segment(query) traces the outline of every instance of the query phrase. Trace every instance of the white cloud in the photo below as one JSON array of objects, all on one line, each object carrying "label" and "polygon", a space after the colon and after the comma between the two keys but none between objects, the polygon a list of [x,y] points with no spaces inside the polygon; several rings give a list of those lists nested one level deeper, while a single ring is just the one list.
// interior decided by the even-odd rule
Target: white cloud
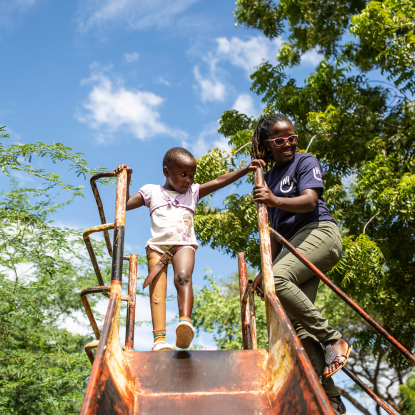
[{"label": "white cloud", "polygon": [[252,96],[247,94],[240,94],[233,105],[232,108],[243,114],[256,117],[259,113],[256,108]]},{"label": "white cloud", "polygon": [[168,86],[170,86],[170,82],[165,79],[165,78],[161,76],[157,78],[156,83],[161,84]]},{"label": "white cloud", "polygon": [[254,72],[256,67],[265,61],[275,59],[276,56],[281,45],[282,40],[280,36],[272,41],[263,36],[257,36],[255,37],[250,37],[247,41],[236,37],[229,39],[223,37],[216,39],[217,44],[217,48],[215,52],[217,59],[229,61],[232,65],[243,68],[248,76]]},{"label": "white cloud", "polygon": [[85,33],[92,29],[97,29],[102,32],[108,29],[112,26],[117,26],[122,25],[131,29],[147,29],[151,27],[161,28],[169,25],[177,16],[199,0],[139,0],[87,0],[81,3],[78,19],[78,27],[81,33]]},{"label": "white cloud", "polygon": [[132,63],[133,62],[138,61],[139,57],[139,54],[136,52],[132,52],[134,53],[126,53],[125,55],[125,59],[128,63]]},{"label": "white cloud", "polygon": [[305,53],[301,58],[301,64],[303,65],[316,66],[320,63],[323,58],[323,56],[319,54],[316,50],[312,50],[310,51]]},{"label": "white cloud", "polygon": [[218,128],[219,126],[217,122],[212,122],[212,123],[205,125],[203,129],[195,139],[191,140],[184,140],[182,143],[183,147],[189,150],[195,157],[199,157],[207,153],[211,148],[215,147],[226,150],[226,151],[230,151],[230,148],[228,144],[228,139],[222,136],[218,132]]},{"label": "white cloud", "polygon": [[14,26],[16,20],[21,13],[27,12],[29,8],[35,5],[35,0],[0,0],[0,27],[5,28],[10,28]]},{"label": "white cloud", "polygon": [[122,80],[113,81],[108,74],[108,68],[104,69],[95,64],[91,66],[92,72],[90,78],[81,81],[81,85],[92,85],[92,88],[82,106],[76,113],[76,118],[81,122],[98,131],[98,142],[105,143],[115,132],[124,131],[139,139],[144,140],[161,134],[172,137],[182,137],[188,135],[177,129],[171,128],[161,121],[159,109],[163,102],[163,98],[151,92],[125,88]]},{"label": "white cloud", "polygon": [[195,66],[194,71],[194,75],[200,89],[201,96],[202,102],[224,101],[226,94],[226,88],[224,84],[218,79],[216,71],[216,66],[214,61],[211,61],[208,76],[204,77],[197,66]]},{"label": "white cloud", "polygon": [[[224,101],[227,95],[227,85],[224,80],[226,73],[219,65],[222,62],[228,62],[232,65],[243,69],[248,77],[254,72],[256,67],[266,60],[271,60],[275,58],[281,45],[281,38],[270,40],[263,36],[255,36],[245,40],[235,37],[229,39],[224,37],[216,39],[216,48],[208,53],[203,53],[203,61],[208,65],[207,75],[203,76],[198,65],[194,69],[194,75],[201,93],[202,102]],[[252,104],[250,110],[254,112]],[[248,103],[246,97],[244,103]]]},{"label": "white cloud", "polygon": [[[229,38],[223,37],[215,39],[216,43],[216,47],[209,52],[204,51],[202,60],[208,65],[208,75],[202,76],[199,66],[194,67],[194,76],[200,87],[202,101],[223,101],[226,97],[226,92],[230,86],[224,82],[224,77],[227,73],[222,69],[220,64],[226,62],[245,71],[246,76],[249,77],[256,69],[261,64],[266,61],[276,63],[276,56],[278,55],[282,42],[282,37],[270,40],[263,36],[259,35],[243,39],[236,37]],[[245,94],[239,96],[234,104],[234,108],[249,115],[258,115],[251,97]],[[315,49],[304,54],[301,59],[302,66],[315,66],[321,61],[322,57]],[[236,107],[243,108],[241,111]]]}]

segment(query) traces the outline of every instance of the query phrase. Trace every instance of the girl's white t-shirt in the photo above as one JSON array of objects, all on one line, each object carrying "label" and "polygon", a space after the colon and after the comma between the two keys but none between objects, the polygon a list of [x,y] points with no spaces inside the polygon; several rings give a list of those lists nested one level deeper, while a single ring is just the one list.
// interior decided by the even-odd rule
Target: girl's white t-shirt
[{"label": "girl's white t-shirt", "polygon": [[157,185],[147,185],[142,187],[139,191],[143,197],[146,206],[150,208],[151,222],[151,237],[147,242],[146,247],[170,246],[177,245],[189,245],[196,249],[199,247],[195,236],[193,219],[196,205],[199,200],[199,185],[192,185],[190,189],[183,195],[178,192],[168,191],[161,186]]}]

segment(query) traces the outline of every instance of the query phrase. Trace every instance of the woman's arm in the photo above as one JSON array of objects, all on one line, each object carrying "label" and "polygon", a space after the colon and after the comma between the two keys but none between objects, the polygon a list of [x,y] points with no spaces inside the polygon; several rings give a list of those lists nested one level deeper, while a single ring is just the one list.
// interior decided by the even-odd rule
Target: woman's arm
[{"label": "woman's arm", "polygon": [[114,168],[114,172],[117,173],[122,170],[125,169],[127,170],[127,180],[126,201],[127,201],[126,206],[126,211],[141,207],[145,204],[142,196],[141,193],[137,192],[137,193],[130,197],[129,192],[129,187],[131,179],[132,171],[133,170],[126,165],[119,165],[115,170]]},{"label": "woman's arm", "polygon": [[265,168],[265,162],[262,160],[254,160],[246,167],[220,176],[215,179],[201,185],[199,189],[199,197],[201,198],[232,183],[236,181],[251,171],[255,171],[257,167]]},{"label": "woman's arm", "polygon": [[319,188],[306,189],[301,192],[300,196],[291,198],[279,197],[275,196],[267,186],[260,186],[258,185],[254,187],[253,196],[255,202],[261,202],[270,207],[275,207],[294,213],[303,213],[312,212],[316,207],[321,189]]}]

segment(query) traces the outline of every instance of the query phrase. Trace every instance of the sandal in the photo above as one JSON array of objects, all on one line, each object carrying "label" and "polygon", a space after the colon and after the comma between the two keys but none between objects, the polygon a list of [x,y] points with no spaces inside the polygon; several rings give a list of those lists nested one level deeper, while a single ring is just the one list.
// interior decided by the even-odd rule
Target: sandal
[{"label": "sandal", "polygon": [[[341,354],[337,354],[332,347],[331,343],[326,344],[325,347],[325,358],[326,368],[333,364],[334,363],[338,364],[337,368],[334,371],[327,374],[325,376],[326,379],[332,376],[340,370],[346,363],[350,355],[352,348],[352,344],[350,343],[342,337],[340,338],[345,341],[347,342],[348,348],[346,354],[346,355]],[[337,357],[341,357],[345,358],[345,361],[336,360]]]},{"label": "sandal", "polygon": [[[339,413],[342,415],[346,414],[346,408],[342,400],[341,399],[340,395],[338,396],[332,397],[328,397],[330,403],[335,413]],[[336,408],[331,404],[333,403],[337,405],[337,408]]]}]

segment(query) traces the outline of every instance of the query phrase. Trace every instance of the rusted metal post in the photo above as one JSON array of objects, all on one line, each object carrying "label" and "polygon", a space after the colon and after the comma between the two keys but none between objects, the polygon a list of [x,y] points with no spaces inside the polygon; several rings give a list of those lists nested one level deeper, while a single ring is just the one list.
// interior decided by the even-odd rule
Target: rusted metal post
[{"label": "rusted metal post", "polygon": [[[275,293],[275,292],[272,257],[270,237],[267,208],[265,204],[257,201],[257,208],[258,224],[260,245],[261,263],[261,269],[263,278],[264,292],[271,292]],[[265,185],[264,177],[262,168],[257,168],[255,172],[255,185]],[[265,295],[265,300],[267,320],[268,337],[270,332],[270,315],[271,311],[268,297]]]},{"label": "rusted metal post", "polygon": [[81,294],[81,299],[87,314],[87,316],[90,322],[94,332],[96,339],[99,340],[100,336],[100,332],[95,319],[91,308],[88,300],[86,296]]},{"label": "rusted metal post", "polygon": [[111,285],[117,285],[121,286],[122,282],[123,255],[124,247],[125,222],[126,200],[127,176],[127,170],[126,169],[119,171],[117,178],[116,203],[115,210],[114,232],[113,249],[112,274],[111,277]]},{"label": "rusted metal post", "polygon": [[356,376],[346,367],[343,367],[342,370],[368,395],[380,406],[389,414],[392,415],[400,415],[396,412],[388,405],[381,399],[369,388]]},{"label": "rusted metal post", "polygon": [[129,298],[127,312],[126,328],[125,349],[127,351],[133,351],[134,347],[134,330],[135,318],[136,296],[137,269],[137,260],[138,256],[136,254],[132,254],[129,258],[129,269],[128,292]]},{"label": "rusted metal post", "polygon": [[249,312],[247,308],[247,301],[243,301],[244,296],[247,285],[247,274],[245,253],[241,252],[243,253],[238,253],[238,259],[239,281],[240,292],[241,312],[242,335],[243,345],[243,349],[248,351],[249,347]]},{"label": "rusted metal post", "polygon": [[85,345],[84,349],[92,365],[94,362],[94,353],[93,355],[92,349],[96,348],[99,344],[99,340],[95,340]]},{"label": "rusted metal post", "polygon": [[83,233],[83,237],[92,263],[99,283],[101,286],[105,284],[104,283],[94,251],[89,237],[93,233],[102,231],[106,232],[114,227],[114,223],[108,223],[110,224],[105,224],[93,227],[88,229]]},{"label": "rusted metal post", "polygon": [[94,412],[88,409],[94,406],[98,396],[99,379],[100,379],[102,372],[102,365],[107,346],[107,341],[111,326],[116,315],[117,304],[119,304],[119,298],[117,293],[114,293],[111,297],[105,318],[103,330],[96,354],[88,383],[85,394],[85,398],[80,413],[82,415],[88,415]]},{"label": "rusted metal post", "polygon": [[250,279],[247,287],[249,294],[249,311],[250,319],[249,319],[251,339],[251,346],[253,350],[257,350],[257,341],[256,324],[255,305],[255,301],[254,294],[252,291],[252,282]]},{"label": "rusted metal post", "polygon": [[109,292],[110,290],[110,286],[99,286],[97,287],[92,287],[82,290],[80,296],[90,322],[97,340],[101,339],[100,338],[100,333],[95,319],[87,297],[88,294]]},{"label": "rusted metal post", "polygon": [[[103,172],[95,174],[91,177],[90,182],[91,186],[97,205],[101,221],[102,224],[106,224],[106,220],[104,211],[102,203],[96,183],[96,179],[97,180],[101,178],[112,177],[116,176],[114,172]],[[108,251],[109,255],[112,256],[112,249],[109,235],[108,230],[104,230],[104,236]]]},{"label": "rusted metal post", "polygon": [[[283,370],[282,367],[286,368],[291,366],[291,371],[300,370],[304,374],[302,387],[303,391],[306,389],[304,383],[308,385],[307,392],[313,391],[314,395],[313,397],[318,404],[321,414],[333,414],[327,396],[321,386],[320,382],[302,345],[294,329],[279,300],[274,292],[268,291],[264,297],[268,299],[270,306],[270,314],[274,314],[277,318],[279,325],[274,331],[273,335],[277,337],[278,342],[274,342],[273,348],[271,342],[269,354],[273,351],[275,355],[279,354],[281,360],[277,375],[274,380],[278,385],[280,374]],[[292,396],[297,392],[293,390],[287,390],[283,398],[295,400]],[[284,341],[287,346],[290,342],[292,346],[288,348],[284,345]],[[271,318],[267,316],[267,320],[271,320]],[[306,398],[310,399],[309,394]]]},{"label": "rusted metal post", "polygon": [[329,279],[313,264],[291,244],[277,232],[274,229],[270,228],[271,235],[289,251],[294,255],[305,265],[310,269],[332,290],[357,313],[373,328],[380,334],[413,365],[415,365],[415,357],[393,337],[368,314],[355,302],[348,296]]}]

